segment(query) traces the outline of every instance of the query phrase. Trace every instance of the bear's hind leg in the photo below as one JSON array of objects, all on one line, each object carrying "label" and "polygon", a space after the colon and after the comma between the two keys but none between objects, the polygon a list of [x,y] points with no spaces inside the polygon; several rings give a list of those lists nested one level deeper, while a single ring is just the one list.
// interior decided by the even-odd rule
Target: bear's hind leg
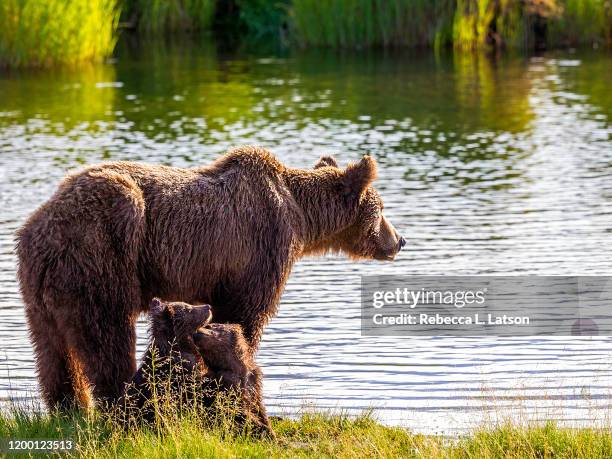
[{"label": "bear's hind leg", "polygon": [[106,317],[97,322],[96,326],[92,328],[82,327],[75,323],[78,329],[66,335],[70,346],[75,352],[82,366],[83,371],[90,383],[94,397],[104,403],[114,403],[120,398],[124,391],[126,383],[130,381],[136,371],[135,347],[136,341],[135,324],[128,321],[123,317]]},{"label": "bear's hind leg", "polygon": [[145,201],[138,184],[127,174],[101,168],[75,178],[70,195],[79,214],[64,215],[61,229],[63,250],[54,261],[53,271],[48,271],[45,280],[48,290],[52,292],[58,326],[64,333],[68,347],[73,351],[91,385],[94,398],[103,402],[115,402],[122,395],[125,384],[130,381],[136,371],[135,348],[136,335],[135,328],[136,313],[141,307],[142,300],[137,265],[144,229]]},{"label": "bear's hind leg", "polygon": [[78,363],[68,349],[65,342],[52,317],[44,317],[44,314],[33,314],[31,310],[26,308],[26,315],[34,348],[35,359],[42,397],[49,408],[64,411],[69,411],[79,407],[86,408],[90,403],[90,397],[89,386],[81,371]]}]

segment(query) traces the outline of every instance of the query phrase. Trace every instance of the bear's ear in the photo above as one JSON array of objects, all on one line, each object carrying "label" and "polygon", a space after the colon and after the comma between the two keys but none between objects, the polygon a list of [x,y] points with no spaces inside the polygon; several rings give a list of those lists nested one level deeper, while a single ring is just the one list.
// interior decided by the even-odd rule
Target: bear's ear
[{"label": "bear's ear", "polygon": [[157,310],[161,310],[162,306],[162,302],[159,298],[155,297],[156,298],[153,298],[150,304],[150,307],[151,311]]},{"label": "bear's ear", "polygon": [[338,164],[334,157],[330,156],[322,156],[315,165],[313,169],[318,169],[318,168],[330,166],[333,167],[338,167]]},{"label": "bear's ear", "polygon": [[157,317],[162,318],[166,320],[173,320],[174,314],[174,309],[171,304],[166,304],[162,302],[159,298],[155,298],[151,301],[150,308],[150,314]]},{"label": "bear's ear", "polygon": [[344,173],[343,182],[345,193],[359,195],[367,188],[376,177],[377,171],[376,161],[371,156],[366,155],[357,163],[349,164]]}]

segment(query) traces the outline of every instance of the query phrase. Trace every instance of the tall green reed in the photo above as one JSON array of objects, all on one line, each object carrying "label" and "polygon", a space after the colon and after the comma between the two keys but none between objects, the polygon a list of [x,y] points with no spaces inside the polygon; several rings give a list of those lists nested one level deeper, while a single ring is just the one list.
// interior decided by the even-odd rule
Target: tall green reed
[{"label": "tall green reed", "polygon": [[362,0],[293,0],[290,15],[293,32],[297,41],[303,45],[338,47],[403,46],[440,46],[452,43],[457,49],[471,49],[489,46],[528,47],[543,43],[553,46],[573,44],[612,43],[612,3],[608,0]]},{"label": "tall green reed", "polygon": [[335,47],[400,46],[423,46],[447,40],[449,35],[449,29],[454,8],[454,0],[329,0],[325,1],[309,0],[294,0],[290,13],[294,32],[298,41],[305,45],[319,45]]},{"label": "tall green reed", "polygon": [[125,16],[129,21],[136,20],[140,31],[149,33],[172,32],[179,32],[210,29],[214,16],[216,4],[215,0],[126,0],[124,6]]},{"label": "tall green reed", "polygon": [[119,11],[117,0],[1,0],[0,5],[0,64],[14,66],[45,66],[61,63],[74,63],[91,60],[99,60],[111,54],[115,45]]},{"label": "tall green reed", "polygon": [[548,39],[550,44],[580,45],[587,44],[606,45],[612,45],[612,3],[608,0],[565,0],[561,2],[562,13],[549,24]]}]

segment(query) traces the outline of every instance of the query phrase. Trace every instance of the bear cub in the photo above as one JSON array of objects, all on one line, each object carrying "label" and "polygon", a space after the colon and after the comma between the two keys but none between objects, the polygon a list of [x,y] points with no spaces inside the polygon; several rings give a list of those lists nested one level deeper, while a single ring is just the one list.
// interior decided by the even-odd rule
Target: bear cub
[{"label": "bear cub", "polygon": [[161,400],[186,403],[198,400],[208,407],[213,405],[218,394],[230,392],[238,397],[238,408],[235,418],[239,426],[250,421],[256,434],[274,436],[262,400],[262,374],[252,357],[240,326],[231,324],[211,324],[212,313],[209,305],[195,306],[180,302],[165,303],[156,298],[151,302],[151,341],[138,370],[125,391],[123,405],[132,416],[152,423],[155,416],[154,396]]},{"label": "bear cub", "polygon": [[207,368],[207,378],[214,381],[219,391],[226,392],[234,392],[238,397],[240,405],[239,423],[250,422],[258,433],[274,437],[263,401],[262,372],[255,362],[241,327],[236,324],[221,324],[213,323],[203,327],[199,328],[193,337],[196,346]]}]

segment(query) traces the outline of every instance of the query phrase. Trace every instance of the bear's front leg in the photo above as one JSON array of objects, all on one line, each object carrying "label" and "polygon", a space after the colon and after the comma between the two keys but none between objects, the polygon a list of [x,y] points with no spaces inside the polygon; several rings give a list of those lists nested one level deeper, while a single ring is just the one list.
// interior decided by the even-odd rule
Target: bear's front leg
[{"label": "bear's front leg", "polygon": [[263,306],[259,303],[254,306],[249,306],[248,299],[243,300],[236,300],[231,302],[223,301],[217,301],[213,302],[213,322],[220,323],[235,324],[240,325],[246,342],[252,355],[256,353],[265,327],[269,319],[268,312],[272,309],[276,310],[276,306]]},{"label": "bear's front leg", "polygon": [[277,273],[273,274],[251,269],[236,282],[229,284],[225,283],[221,293],[214,296],[210,302],[213,309],[213,321],[219,323],[237,324],[241,326],[244,337],[253,355],[257,350],[264,330],[270,318],[276,314],[278,303],[287,277]]}]

